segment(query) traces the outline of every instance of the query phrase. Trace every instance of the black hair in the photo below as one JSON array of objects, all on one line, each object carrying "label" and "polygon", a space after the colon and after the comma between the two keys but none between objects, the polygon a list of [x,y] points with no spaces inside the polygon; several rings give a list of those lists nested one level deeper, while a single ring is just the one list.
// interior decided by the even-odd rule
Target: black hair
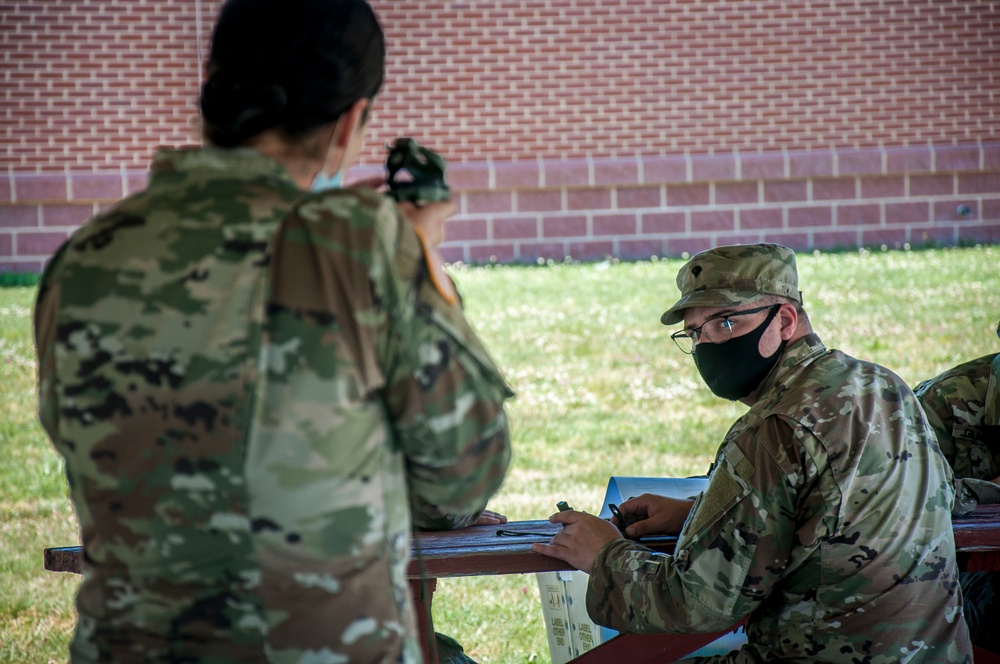
[{"label": "black hair", "polygon": [[384,79],[385,36],[367,0],[227,0],[222,8],[213,33],[207,75],[200,101],[205,139],[220,147],[237,147],[267,129],[279,129],[292,139],[299,139],[336,120],[359,99],[374,99]]}]

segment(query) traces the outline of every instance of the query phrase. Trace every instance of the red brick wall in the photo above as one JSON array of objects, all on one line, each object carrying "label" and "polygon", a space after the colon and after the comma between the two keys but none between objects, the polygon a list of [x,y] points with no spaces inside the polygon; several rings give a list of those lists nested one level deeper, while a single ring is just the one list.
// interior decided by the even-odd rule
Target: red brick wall
[{"label": "red brick wall", "polygon": [[[378,100],[362,173],[377,167],[385,140],[409,134],[446,154],[461,213],[449,222],[445,253],[451,260],[519,260],[674,255],[722,242],[773,238],[799,248],[935,242],[1000,241],[1000,6],[985,0],[760,1],[708,0],[374,0],[389,41],[388,82]],[[156,145],[196,142],[200,63],[218,4],[215,0],[0,1],[0,118],[0,270],[38,270],[53,248],[86,217],[143,184],[145,165]]]},{"label": "red brick wall", "polygon": [[156,145],[196,142],[197,98],[201,73],[199,29],[209,31],[218,3],[201,0],[158,2],[131,0],[103,0],[94,3],[77,0],[0,0],[0,51],[4,80],[0,97],[0,165],[7,172],[84,172],[144,168]]},{"label": "red brick wall", "polygon": [[541,259],[598,259],[610,256],[635,259],[697,252],[722,243],[775,241],[799,250],[881,246],[1000,242],[1000,142],[980,145],[735,153],[722,155],[666,156],[501,162],[489,166],[457,165],[451,179],[464,187],[459,199],[461,215],[450,221],[443,252],[447,260],[471,262],[531,262]]},{"label": "red brick wall", "polygon": [[520,159],[745,151],[964,142],[1000,138],[1000,8],[995,1],[963,0],[472,0],[465,1],[385,0],[375,2],[386,27],[392,57],[377,123],[382,136],[413,132],[456,159]]}]

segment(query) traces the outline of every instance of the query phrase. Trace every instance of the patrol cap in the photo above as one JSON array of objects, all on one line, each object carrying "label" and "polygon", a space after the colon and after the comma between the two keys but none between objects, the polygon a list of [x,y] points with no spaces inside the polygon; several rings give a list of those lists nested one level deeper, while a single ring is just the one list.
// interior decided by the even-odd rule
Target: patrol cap
[{"label": "patrol cap", "polygon": [[731,307],[749,304],[767,295],[776,295],[803,302],[799,291],[794,250],[781,245],[762,243],[718,247],[695,255],[679,271],[676,281],[682,297],[660,317],[663,325],[672,325],[683,320],[683,310],[695,307]]}]

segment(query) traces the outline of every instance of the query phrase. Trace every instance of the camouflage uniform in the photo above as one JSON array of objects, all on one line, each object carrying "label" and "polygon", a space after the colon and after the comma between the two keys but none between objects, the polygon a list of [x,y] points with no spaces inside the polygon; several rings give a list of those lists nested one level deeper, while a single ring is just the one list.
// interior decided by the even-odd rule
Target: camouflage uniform
[{"label": "camouflage uniform", "polygon": [[349,189],[304,196],[283,167],[252,150],[205,148],[157,153],[148,188],[85,224],[54,256],[43,278],[36,307],[41,419],[65,464],[82,531],[84,580],[77,598],[79,624],[71,648],[72,661],[241,662],[419,662],[420,657],[407,581],[411,522],[409,495],[421,505],[422,518],[464,523],[475,518],[502,481],[511,454],[503,402],[510,390],[457,306],[449,306],[429,282],[420,241],[389,200],[371,191]]},{"label": "camouflage uniform", "polygon": [[[746,617],[747,645],[730,655],[695,659],[701,662],[839,662],[854,664],[971,662],[971,648],[962,612],[950,511],[955,499],[952,474],[909,387],[887,369],[825,348],[816,334],[809,334],[788,345],[775,366],[758,385],[751,409],[732,426],[718,452],[706,491],[696,500],[682,529],[673,555],[659,554],[626,539],[611,541],[597,555],[588,587],[587,608],[594,621],[625,632],[699,633],[725,629]],[[661,319],[665,324],[677,323],[689,307],[733,307],[750,304],[767,294],[801,301],[793,251],[778,245],[743,245],[704,252],[693,258],[677,275],[682,297]]]},{"label": "camouflage uniform", "polygon": [[932,379],[920,383],[914,390],[937,437],[940,447],[951,465],[957,477],[991,480],[1000,476],[1000,354],[985,356],[957,366]]},{"label": "camouflage uniform", "polygon": [[[914,390],[937,437],[939,445],[954,470],[956,477],[992,480],[1000,476],[1000,354],[982,357],[960,365],[918,385]],[[1000,634],[994,626],[1000,625],[1000,572],[962,572],[960,578],[964,600],[964,612],[974,644],[1000,653]]]},{"label": "camouflage uniform", "polygon": [[719,451],[707,490],[698,498],[681,533],[674,556],[657,554],[626,540],[618,540],[600,551],[588,588],[588,611],[603,624],[623,631],[683,633],[721,630],[747,616],[748,643],[738,654],[702,660],[714,662],[929,662],[971,662],[966,629],[961,615],[950,513],[953,495],[950,472],[935,447],[910,390],[890,371],[825,348],[814,334],[789,346],[777,369],[765,381],[759,401],[730,429]]}]

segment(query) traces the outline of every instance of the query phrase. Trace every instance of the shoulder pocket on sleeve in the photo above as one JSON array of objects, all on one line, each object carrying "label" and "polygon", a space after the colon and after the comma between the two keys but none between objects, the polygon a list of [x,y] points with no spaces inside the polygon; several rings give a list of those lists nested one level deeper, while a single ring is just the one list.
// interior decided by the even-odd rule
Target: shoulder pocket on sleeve
[{"label": "shoulder pocket on sleeve", "polygon": [[465,317],[460,302],[449,302],[432,281],[423,248],[415,232],[411,231],[401,233],[399,244],[400,256],[397,264],[401,275],[416,287],[416,314],[437,327],[453,341],[458,352],[458,358],[469,374],[480,377],[501,392],[501,398],[511,398],[514,394],[495,362]]},{"label": "shoulder pocket on sleeve", "polygon": [[[459,359],[469,373],[480,375],[501,390],[503,398],[509,398],[515,395],[494,361],[458,306],[447,305],[442,299],[439,304],[429,302],[423,299],[428,288],[422,286],[420,296],[421,302],[417,313],[436,326],[449,336],[456,345],[459,352]],[[436,290],[429,288],[436,296]]]},{"label": "shoulder pocket on sleeve", "polygon": [[698,498],[692,508],[690,520],[684,528],[688,541],[693,544],[699,541],[719,523],[730,509],[750,494],[751,490],[746,480],[754,471],[753,466],[737,446],[730,444],[720,455],[710,478],[708,487]]}]

